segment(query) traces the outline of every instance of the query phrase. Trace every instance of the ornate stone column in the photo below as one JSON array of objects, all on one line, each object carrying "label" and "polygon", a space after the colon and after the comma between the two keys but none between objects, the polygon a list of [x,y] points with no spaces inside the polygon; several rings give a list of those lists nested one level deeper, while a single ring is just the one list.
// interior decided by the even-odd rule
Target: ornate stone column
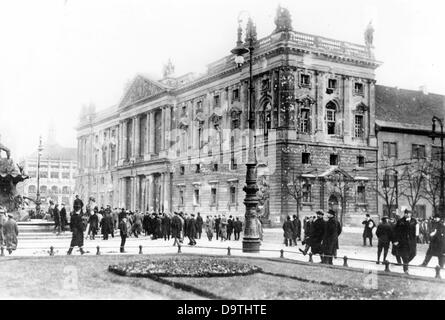
[{"label": "ornate stone column", "polygon": [[345,142],[349,144],[352,140],[353,134],[354,133],[352,121],[352,111],[353,106],[351,106],[351,94],[352,94],[350,82],[351,83],[350,77],[346,76],[342,76],[343,86],[343,91],[342,93],[343,97],[344,125],[344,136],[346,140]]},{"label": "ornate stone column", "polygon": [[137,159],[140,155],[140,117],[138,116],[137,115],[134,119],[134,140],[133,138],[134,144],[134,152],[133,156]]},{"label": "ornate stone column", "polygon": [[125,160],[128,159],[127,148],[127,136],[128,130],[127,128],[128,124],[128,120],[124,120],[122,128],[123,129],[122,136],[122,155],[124,156],[121,158]]},{"label": "ornate stone column", "polygon": [[149,148],[150,146],[150,114],[148,111],[146,114],[146,126],[144,135],[146,136],[146,144],[144,149],[145,153],[145,155],[148,155],[150,152]]},{"label": "ornate stone column", "polygon": [[149,150],[150,154],[154,154],[155,133],[155,116],[154,111],[152,111],[148,114],[150,115],[150,120],[149,133],[150,131],[149,138]]},{"label": "ornate stone column", "polygon": [[151,174],[149,175],[148,176],[148,202],[149,210],[151,211],[153,208],[153,194],[154,190],[153,183],[153,175]]}]

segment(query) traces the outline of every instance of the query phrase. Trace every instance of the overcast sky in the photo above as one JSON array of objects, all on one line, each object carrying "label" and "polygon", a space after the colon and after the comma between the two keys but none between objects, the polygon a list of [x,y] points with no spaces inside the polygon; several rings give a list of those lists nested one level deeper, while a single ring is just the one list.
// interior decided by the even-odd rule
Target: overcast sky
[{"label": "overcast sky", "polygon": [[222,1],[180,0],[145,1],[131,0],[44,0],[38,1],[0,0],[0,129],[1,141],[12,149],[13,157],[17,159],[33,152],[37,147],[39,134],[46,138],[50,121],[55,122],[58,142],[66,146],[76,146],[76,126],[80,108],[85,104],[94,103],[99,110],[118,103],[126,83],[138,72],[149,74],[156,79],[160,79],[163,65],[171,58],[179,75],[189,72],[202,72],[207,64],[228,54],[235,44],[238,13],[243,10],[249,11],[257,25],[258,37],[266,36],[274,30],[274,18],[278,2],[290,10],[293,20],[293,27],[297,31],[363,44],[363,32],[371,18],[375,29],[374,38],[376,58],[384,63],[377,71],[377,83],[415,90],[425,84],[431,92],[445,94],[445,60],[443,56],[445,23],[443,1],[435,0],[412,1],[404,0],[367,1],[357,0],[266,1],[250,0],[226,0]]}]

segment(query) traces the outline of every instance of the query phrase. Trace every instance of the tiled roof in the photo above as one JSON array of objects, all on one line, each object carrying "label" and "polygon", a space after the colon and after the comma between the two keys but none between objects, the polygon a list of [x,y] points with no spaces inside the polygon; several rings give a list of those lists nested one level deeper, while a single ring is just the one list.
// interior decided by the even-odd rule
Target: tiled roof
[{"label": "tiled roof", "polygon": [[431,93],[425,94],[421,91],[408,90],[378,85],[376,85],[375,95],[376,103],[376,120],[389,123],[408,124],[422,126],[431,126],[432,117],[436,116],[444,120],[445,114],[445,96]]},{"label": "tiled roof", "polygon": [[[52,144],[50,145],[44,145],[43,148],[41,159],[50,160],[76,161],[77,159],[77,148],[71,148],[63,147],[58,144]],[[36,151],[27,158],[37,159],[37,151]]]}]

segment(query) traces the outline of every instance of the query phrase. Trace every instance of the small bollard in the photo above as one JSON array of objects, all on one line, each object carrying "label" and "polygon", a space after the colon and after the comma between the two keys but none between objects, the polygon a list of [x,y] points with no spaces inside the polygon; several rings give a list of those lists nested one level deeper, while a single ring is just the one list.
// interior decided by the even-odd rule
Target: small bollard
[{"label": "small bollard", "polygon": [[343,258],[343,265],[344,267],[348,267],[348,258],[349,257],[345,256]]},{"label": "small bollard", "polygon": [[142,247],[142,245],[139,245],[139,254],[143,254]]},{"label": "small bollard", "polygon": [[312,256],[313,254],[311,253],[313,252],[309,253],[309,262],[313,262]]},{"label": "small bollard", "polygon": [[280,251],[280,258],[284,258],[284,251],[282,248]]},{"label": "small bollard", "polygon": [[230,256],[231,254],[231,249],[229,246],[227,249],[227,255]]},{"label": "small bollard", "polygon": [[178,253],[181,253],[181,246],[182,245],[178,244]]},{"label": "small bollard", "polygon": [[51,245],[49,255],[52,256],[54,256],[54,247],[52,246]]},{"label": "small bollard", "polygon": [[440,273],[441,269],[440,266],[436,266],[435,269],[436,273],[435,278],[437,279],[441,279],[441,277]]},{"label": "small bollard", "polygon": [[387,272],[390,272],[390,268],[389,265],[390,265],[389,261],[385,260],[384,262],[385,266],[385,270],[383,271]]},{"label": "small bollard", "polygon": [[0,248],[1,251],[0,256],[4,256],[5,255],[4,252],[4,248],[2,245]]},{"label": "small bollard", "polygon": [[100,248],[101,247],[97,246],[97,250],[96,255],[100,255]]}]

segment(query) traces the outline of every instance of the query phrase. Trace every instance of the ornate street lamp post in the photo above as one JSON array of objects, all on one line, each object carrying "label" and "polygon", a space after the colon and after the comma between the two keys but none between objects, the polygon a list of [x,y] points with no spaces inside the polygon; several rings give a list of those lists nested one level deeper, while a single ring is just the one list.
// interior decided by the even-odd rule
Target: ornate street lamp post
[{"label": "ornate street lamp post", "polygon": [[431,135],[433,143],[436,137],[439,136],[439,133],[436,133],[436,122],[438,122],[440,126],[441,130],[440,132],[441,148],[441,155],[440,162],[441,160],[440,182],[440,190],[439,211],[442,218],[445,218],[444,187],[444,140],[443,123],[441,119],[435,116],[433,116],[432,121],[432,135]]},{"label": "ornate street lamp post", "polygon": [[37,176],[37,185],[36,202],[36,216],[40,216],[40,209],[41,204],[40,191],[40,159],[42,154],[43,148],[42,143],[42,139],[40,136],[39,140],[38,153]]},{"label": "ornate street lamp post", "polygon": [[241,22],[238,18],[239,25],[238,30],[238,38],[235,49],[230,50],[235,56],[235,61],[241,69],[244,63],[244,54],[249,53],[249,94],[248,117],[249,130],[248,131],[249,138],[248,155],[248,160],[246,164],[246,185],[243,190],[246,194],[244,201],[246,207],[245,218],[245,223],[243,241],[243,252],[259,252],[261,243],[259,235],[259,221],[257,215],[257,207],[258,203],[257,194],[258,189],[256,168],[257,164],[255,148],[255,138],[254,134],[255,128],[255,121],[253,99],[254,86],[253,81],[253,54],[255,46],[257,42],[256,33],[256,28],[251,18],[249,17],[246,29],[246,36],[244,45],[241,39],[242,33]]}]

